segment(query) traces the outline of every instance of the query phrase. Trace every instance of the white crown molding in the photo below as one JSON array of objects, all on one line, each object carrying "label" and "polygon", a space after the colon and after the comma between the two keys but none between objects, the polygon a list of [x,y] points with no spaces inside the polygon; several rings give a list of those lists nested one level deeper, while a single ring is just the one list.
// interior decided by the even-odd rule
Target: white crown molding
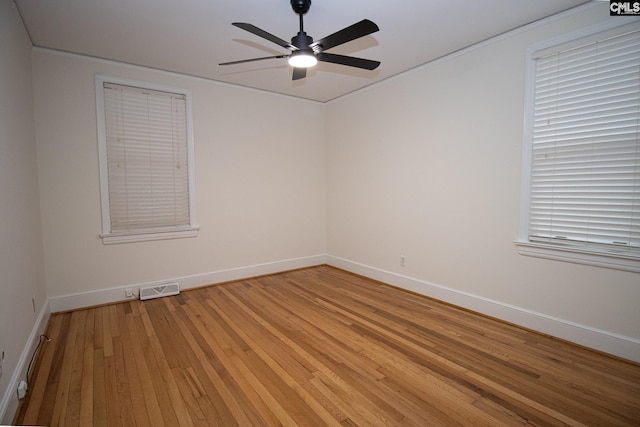
[{"label": "white crown molding", "polygon": [[[421,64],[397,74],[395,74],[379,81],[372,85],[366,86],[351,92],[326,101],[328,103],[348,96],[354,93],[371,89],[384,82],[393,81],[438,65],[492,45],[535,29],[569,17],[583,13],[592,9],[604,7],[599,3],[603,3],[607,0],[595,0],[524,25],[478,42],[442,56]],[[626,19],[626,17],[616,17],[619,18]],[[632,19],[638,17],[631,17]]]},{"label": "white crown molding", "polygon": [[32,52],[33,52],[87,61],[108,66],[116,66],[135,71],[155,72],[159,75],[171,77],[176,77],[187,80],[211,83],[246,91],[260,92],[286,98],[317,104],[324,104],[325,102],[302,98],[293,95],[283,94],[266,90],[244,86],[210,78],[172,71],[146,66],[83,54],[39,46],[32,46]]}]

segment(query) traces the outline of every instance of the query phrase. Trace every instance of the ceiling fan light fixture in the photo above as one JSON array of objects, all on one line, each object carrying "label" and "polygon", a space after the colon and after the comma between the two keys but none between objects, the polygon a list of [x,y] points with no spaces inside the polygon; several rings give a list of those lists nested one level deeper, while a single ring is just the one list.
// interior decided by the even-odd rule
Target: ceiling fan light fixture
[{"label": "ceiling fan light fixture", "polygon": [[318,61],[314,54],[308,52],[302,51],[298,51],[292,53],[288,60],[290,65],[296,68],[307,68],[312,67],[316,65]]},{"label": "ceiling fan light fixture", "polygon": [[219,65],[228,65],[279,58],[288,58],[289,65],[293,67],[292,80],[304,79],[307,75],[307,68],[313,67],[319,62],[325,62],[369,70],[373,70],[379,66],[381,62],[366,59],[324,52],[332,48],[379,31],[379,27],[372,21],[365,19],[316,41],[304,31],[303,20],[303,15],[308,11],[312,0],[290,0],[294,12],[299,15],[299,32],[292,38],[290,43],[251,24],[243,22],[235,22],[231,24],[290,51],[290,53],[265,57],[219,63]]}]

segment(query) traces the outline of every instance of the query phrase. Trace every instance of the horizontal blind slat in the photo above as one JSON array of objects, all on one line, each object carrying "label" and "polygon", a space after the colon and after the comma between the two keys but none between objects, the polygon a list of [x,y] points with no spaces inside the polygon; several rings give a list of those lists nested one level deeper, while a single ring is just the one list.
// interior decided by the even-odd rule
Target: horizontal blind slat
[{"label": "horizontal blind slat", "polygon": [[636,31],[620,36],[558,52],[536,59],[536,80],[534,92],[533,131],[529,234],[533,240],[538,238],[570,242],[574,244],[640,247],[640,33]]},{"label": "horizontal blind slat", "polygon": [[112,232],[145,230],[190,225],[187,145],[186,134],[186,99],[185,95],[105,83],[104,88],[110,216]]}]

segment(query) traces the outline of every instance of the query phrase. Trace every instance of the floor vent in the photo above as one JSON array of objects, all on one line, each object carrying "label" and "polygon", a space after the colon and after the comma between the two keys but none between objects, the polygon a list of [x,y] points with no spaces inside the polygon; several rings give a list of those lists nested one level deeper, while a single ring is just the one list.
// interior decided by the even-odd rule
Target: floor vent
[{"label": "floor vent", "polygon": [[140,288],[140,300],[145,300],[167,296],[180,294],[179,283],[177,282],[171,283]]}]

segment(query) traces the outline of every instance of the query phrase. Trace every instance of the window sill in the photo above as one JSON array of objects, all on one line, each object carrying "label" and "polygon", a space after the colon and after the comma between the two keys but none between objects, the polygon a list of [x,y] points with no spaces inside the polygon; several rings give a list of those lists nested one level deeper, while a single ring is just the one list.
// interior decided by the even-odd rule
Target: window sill
[{"label": "window sill", "polygon": [[613,253],[588,251],[581,249],[546,244],[517,241],[518,251],[521,255],[580,264],[607,268],[633,272],[640,272],[640,258],[635,256],[619,253]]},{"label": "window sill", "polygon": [[155,231],[135,233],[110,233],[101,235],[102,241],[105,245],[137,242],[161,240],[196,237],[200,227],[190,227],[192,228],[178,229],[174,229],[163,231]]}]

